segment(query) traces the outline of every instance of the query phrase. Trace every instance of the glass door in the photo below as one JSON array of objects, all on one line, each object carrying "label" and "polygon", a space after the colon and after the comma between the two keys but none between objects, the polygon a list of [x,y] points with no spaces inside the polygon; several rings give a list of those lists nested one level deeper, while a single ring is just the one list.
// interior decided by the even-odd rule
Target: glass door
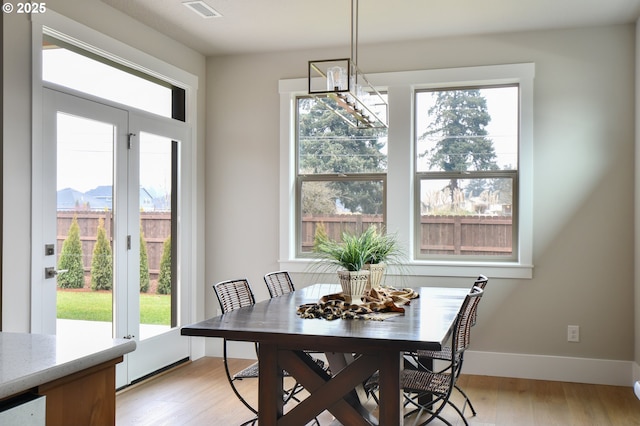
[{"label": "glass door", "polygon": [[169,365],[188,356],[189,352],[188,339],[180,335],[179,325],[186,322],[186,292],[183,280],[179,279],[177,264],[182,264],[180,246],[182,236],[178,226],[182,211],[180,202],[184,197],[180,169],[180,158],[188,132],[184,123],[141,112],[130,113],[131,146],[129,151],[130,171],[130,226],[139,229],[138,236],[132,243],[129,255],[134,267],[130,268],[129,282],[137,284],[129,287],[129,317],[136,319],[129,322],[128,334],[135,335],[138,345],[136,352],[129,358],[129,377],[134,380],[151,373],[161,366]]},{"label": "glass door", "polygon": [[178,242],[179,192],[178,163],[182,141],[186,140],[187,131],[183,123],[141,112],[116,107],[46,88],[44,92],[42,170],[42,239],[45,245],[42,258],[33,261],[42,263],[42,280],[34,286],[33,310],[40,309],[42,314],[34,316],[33,332],[54,333],[79,339],[99,336],[137,340],[137,349],[118,365],[116,381],[119,387],[189,356],[188,339],[179,335],[180,313],[187,311],[179,306],[181,288],[175,266],[179,257]]}]

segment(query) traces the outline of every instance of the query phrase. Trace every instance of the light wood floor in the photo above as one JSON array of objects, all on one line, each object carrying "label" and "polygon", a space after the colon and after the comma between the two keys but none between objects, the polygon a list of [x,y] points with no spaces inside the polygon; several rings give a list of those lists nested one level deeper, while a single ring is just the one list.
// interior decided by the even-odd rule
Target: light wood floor
[{"label": "light wood floor", "polygon": [[[631,387],[619,387],[481,376],[463,375],[458,382],[471,398],[478,414],[473,417],[468,409],[465,413],[469,424],[481,426],[497,425],[514,426],[538,425],[543,426],[561,425],[566,426],[590,425],[597,426],[613,425],[617,426],[640,425],[640,402],[636,398]],[[237,425],[251,418],[251,414],[236,398],[226,380],[221,358],[203,358],[121,391],[117,394],[117,425],[172,425],[219,425],[230,426]],[[453,411],[446,411],[444,416],[456,426],[464,424]],[[246,386],[257,400],[256,382],[248,379]],[[331,424],[332,416],[326,412],[319,417],[321,425]],[[247,360],[233,360],[235,368],[249,364]],[[433,421],[438,426],[444,423]]]}]

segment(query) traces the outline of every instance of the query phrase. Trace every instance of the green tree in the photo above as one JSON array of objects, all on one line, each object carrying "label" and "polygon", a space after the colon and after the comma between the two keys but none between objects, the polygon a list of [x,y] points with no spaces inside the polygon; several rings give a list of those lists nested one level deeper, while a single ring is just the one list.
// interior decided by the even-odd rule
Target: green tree
[{"label": "green tree", "polygon": [[[426,132],[421,136],[421,140],[428,137],[437,139],[436,145],[419,155],[427,156],[429,167],[438,169],[445,172],[461,172],[497,169],[496,156],[492,140],[487,137],[486,127],[491,119],[487,106],[487,101],[477,88],[466,90],[445,90],[436,92],[435,104],[428,111],[429,116],[433,117]],[[471,194],[477,196],[486,188],[483,180],[473,180],[470,185]],[[451,193],[452,199],[458,188],[458,178],[451,178],[449,186]]]},{"label": "green tree", "polygon": [[159,277],[158,282],[157,293],[162,294],[171,294],[171,237],[169,236],[165,241],[163,247],[163,252],[161,260]]},{"label": "green tree", "polygon": [[[386,134],[386,130],[374,129],[354,129],[341,118],[320,102],[310,99],[303,101],[299,123],[299,146],[300,172],[308,174],[350,174],[387,172],[387,159],[383,151],[385,143],[380,136]],[[375,182],[329,182],[331,190],[324,193],[332,198],[333,205],[339,199],[343,206],[352,212],[359,212],[369,214],[382,214],[381,196],[382,186]]]},{"label": "green tree", "polygon": [[83,255],[82,247],[77,216],[74,215],[67,237],[63,243],[61,253],[58,262],[57,270],[66,270],[66,272],[62,272],[57,275],[57,283],[60,288],[84,288],[84,278]]},{"label": "green tree", "polygon": [[96,243],[94,247],[91,268],[91,286],[92,290],[111,290],[113,285],[113,269],[112,250],[109,241],[106,236],[106,231],[104,227],[104,220],[100,217],[98,226]]},{"label": "green tree", "polygon": [[148,259],[147,246],[142,227],[140,224],[140,269],[139,273],[140,285],[140,292],[146,293],[148,290],[150,281]]}]

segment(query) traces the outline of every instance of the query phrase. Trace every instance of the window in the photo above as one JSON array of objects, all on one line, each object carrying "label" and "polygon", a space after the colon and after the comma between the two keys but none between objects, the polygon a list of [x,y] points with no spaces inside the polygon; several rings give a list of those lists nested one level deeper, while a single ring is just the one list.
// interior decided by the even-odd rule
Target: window
[{"label": "window", "polygon": [[[389,128],[385,134],[364,134],[348,133],[322,120],[328,120],[310,98],[306,97],[307,81],[302,79],[280,81],[281,105],[281,230],[280,251],[281,267],[300,272],[308,271],[309,253],[318,226],[356,230],[370,223],[380,223],[404,241],[408,264],[402,266],[403,274],[416,275],[475,277],[479,271],[496,278],[532,278],[533,81],[535,68],[533,64],[504,65],[386,73],[368,75],[368,80],[387,96],[389,105]],[[348,224],[339,219],[350,219]]]},{"label": "window", "polygon": [[415,256],[419,259],[466,259],[516,260],[517,222],[512,219],[517,216],[518,138],[518,84],[498,87],[475,87],[420,90],[415,92],[415,153],[416,187]]},{"label": "window", "polygon": [[[176,90],[182,91],[163,81],[80,48],[48,35],[44,35],[42,49],[42,77],[43,81],[51,82],[69,88],[140,109],[169,118],[180,118],[172,114],[172,97]],[[133,86],[137,90],[130,90]]]},{"label": "window", "polygon": [[322,103],[308,97],[298,97],[296,101],[297,107],[297,149],[296,186],[298,243],[296,248],[299,256],[311,253],[316,232],[321,228],[332,238],[339,239],[343,231],[360,232],[372,224],[384,226],[385,222],[386,181],[387,163],[386,147],[387,129],[354,129]]}]

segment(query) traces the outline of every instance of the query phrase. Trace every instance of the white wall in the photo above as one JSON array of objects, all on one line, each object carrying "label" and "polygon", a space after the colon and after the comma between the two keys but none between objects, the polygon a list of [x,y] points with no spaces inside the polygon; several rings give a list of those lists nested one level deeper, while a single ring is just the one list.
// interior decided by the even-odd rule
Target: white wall
[{"label": "white wall", "polygon": [[[31,147],[31,25],[27,15],[3,14],[4,109],[3,126],[4,137],[3,186],[4,206],[3,241],[3,305],[2,309],[3,331],[30,332],[30,277]],[[204,167],[204,116],[205,58],[200,54],[135,21],[97,0],[53,0],[46,3],[47,8],[159,59],[198,77],[201,91],[197,94],[198,126],[194,129],[197,139],[198,173],[197,177],[199,192],[193,195],[200,201],[197,208],[196,229],[202,229],[204,218],[203,187]],[[199,317],[203,317],[204,304],[196,302],[203,300],[204,262],[204,240],[201,233],[193,236],[197,241],[198,268],[194,281],[197,291],[194,308]]]},{"label": "white wall", "polygon": [[[613,368],[627,372],[624,380],[631,384],[631,368],[634,352],[633,170],[634,166],[634,25],[467,37],[359,47],[360,68],[369,73],[525,62],[536,63],[534,127],[534,278],[530,280],[491,280],[480,309],[480,321],[474,332],[472,350],[484,353],[527,354],[612,361]],[[208,58],[206,193],[207,286],[219,280],[246,276],[253,284],[259,299],[268,297],[261,276],[278,265],[278,79],[306,77],[307,60],[343,56],[345,50],[296,51],[271,54]],[[413,277],[412,283],[468,285],[465,281],[434,277]],[[565,333],[569,324],[581,325],[581,343],[567,343]],[[214,293],[207,288],[207,315],[215,315]],[[307,283],[309,277],[295,276],[299,283]],[[527,365],[521,361],[513,369]]]}]

